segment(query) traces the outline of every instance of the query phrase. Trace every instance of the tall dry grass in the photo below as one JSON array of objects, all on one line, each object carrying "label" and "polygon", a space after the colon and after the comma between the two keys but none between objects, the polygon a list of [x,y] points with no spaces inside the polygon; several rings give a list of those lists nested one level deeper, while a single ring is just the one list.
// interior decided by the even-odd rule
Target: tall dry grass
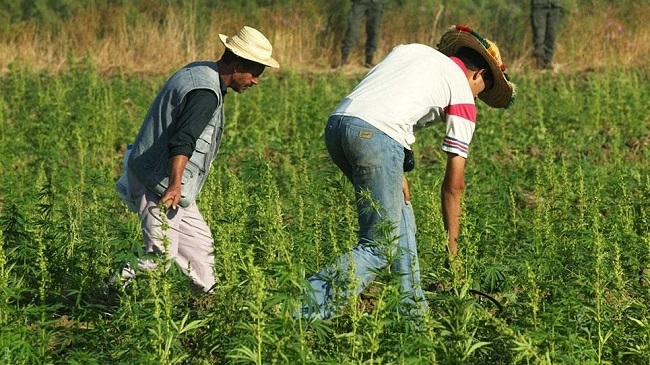
[{"label": "tall dry grass", "polygon": [[[56,71],[65,69],[71,60],[89,58],[102,72],[151,73],[165,73],[191,60],[217,58],[224,49],[218,39],[219,32],[232,35],[243,25],[250,25],[259,29],[268,36],[274,47],[274,53],[284,69],[313,70],[328,70],[339,56],[339,42],[345,26],[345,19],[331,20],[337,16],[344,17],[343,10],[322,9],[328,5],[317,5],[308,2],[306,6],[261,8],[248,15],[222,9],[215,9],[207,13],[191,7],[159,9],[155,14],[133,14],[133,7],[114,6],[85,10],[74,15],[54,28],[27,23],[14,25],[11,30],[0,36],[0,72],[5,73],[11,63],[32,69]],[[650,18],[650,7],[639,3],[620,2],[624,4],[585,9],[575,9],[565,18],[556,53],[556,62],[560,70],[575,71],[594,68],[619,67],[647,67],[646,59],[650,52],[650,25],[644,20]],[[384,56],[393,46],[401,43],[418,42],[433,45],[448,26],[458,23],[468,24],[499,43],[512,72],[532,67],[531,57],[530,30],[527,14],[515,14],[519,18],[512,22],[520,29],[505,29],[501,24],[484,19],[478,14],[474,17],[459,19],[452,9],[437,5],[407,10],[395,6],[386,11],[378,57]],[[502,39],[508,39],[511,44],[504,48]],[[353,57],[361,58],[362,46]]]}]

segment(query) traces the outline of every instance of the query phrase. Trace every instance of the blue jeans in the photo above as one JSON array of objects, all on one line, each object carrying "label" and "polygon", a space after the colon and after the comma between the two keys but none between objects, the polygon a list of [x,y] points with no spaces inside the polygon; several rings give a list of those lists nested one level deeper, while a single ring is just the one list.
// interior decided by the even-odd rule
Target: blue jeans
[{"label": "blue jeans", "polygon": [[[420,271],[415,238],[416,228],[412,206],[405,203],[402,187],[404,150],[400,144],[379,130],[359,118],[340,116],[330,116],[325,131],[325,140],[328,151],[333,161],[354,185],[360,230],[358,243],[351,251],[338,258],[335,262],[308,279],[311,287],[308,303],[302,307],[302,315],[309,318],[317,317],[326,318],[340,308],[333,303],[336,289],[340,289],[345,297],[359,293],[373,281],[378,271],[390,266],[392,271],[400,275],[403,301],[413,308],[425,308],[426,304],[420,284]],[[348,278],[350,263],[354,264],[355,285],[350,285]],[[372,199],[365,199],[369,193]]]}]

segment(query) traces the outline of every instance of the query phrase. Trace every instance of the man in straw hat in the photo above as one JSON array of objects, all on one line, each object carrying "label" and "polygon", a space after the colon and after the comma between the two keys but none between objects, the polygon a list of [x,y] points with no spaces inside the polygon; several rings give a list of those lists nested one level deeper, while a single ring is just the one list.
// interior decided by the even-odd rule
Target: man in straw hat
[{"label": "man in straw hat", "polygon": [[[218,35],[226,50],[218,61],[199,61],[188,64],[172,75],[165,83],[152,103],[130,151],[125,158],[124,174],[117,183],[118,192],[131,210],[139,214],[147,254],[159,254],[165,251],[164,236],[168,239],[167,253],[192,280],[195,284],[206,292],[210,291],[215,282],[213,271],[213,241],[210,229],[197,208],[196,200],[204,184],[220,144],[224,127],[223,101],[229,87],[239,94],[258,84],[260,76],[267,67],[279,67],[278,63],[272,56],[272,46],[266,37],[256,29],[245,26],[235,36]],[[150,255],[137,260],[138,269],[150,269],[156,267],[155,262]],[[136,274],[130,264],[122,270],[121,277],[129,279]],[[168,223],[168,229],[161,230],[164,215]]]},{"label": "man in straw hat", "polygon": [[[374,279],[378,270],[390,266],[392,271],[400,275],[405,313],[421,314],[426,305],[420,282],[420,275],[415,238],[416,226],[405,173],[415,167],[411,145],[415,142],[414,131],[440,122],[446,125],[446,134],[440,146],[447,156],[446,170],[441,189],[441,203],[442,215],[448,235],[448,249],[450,260],[456,256],[465,168],[477,115],[475,99],[479,98],[492,107],[508,108],[514,99],[515,87],[508,79],[497,46],[468,27],[457,26],[444,33],[436,49],[420,44],[397,45],[379,64],[375,66],[332,112],[325,129],[325,143],[332,160],[354,185],[360,227],[358,244],[332,264],[309,278],[308,297],[301,309],[301,316],[308,318],[326,318],[342,306],[334,301],[335,291],[342,290],[345,296],[360,292]],[[351,263],[357,279],[354,284],[346,282]]]}]

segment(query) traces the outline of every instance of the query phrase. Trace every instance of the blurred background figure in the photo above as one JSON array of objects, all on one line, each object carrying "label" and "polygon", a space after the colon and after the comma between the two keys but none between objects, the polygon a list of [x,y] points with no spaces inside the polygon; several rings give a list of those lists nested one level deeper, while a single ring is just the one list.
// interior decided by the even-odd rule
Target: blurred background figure
[{"label": "blurred background figure", "polygon": [[366,29],[365,58],[364,66],[369,68],[374,66],[374,55],[376,51],[379,40],[380,30],[382,22],[384,0],[352,0],[353,3],[349,13],[348,23],[348,27],[344,37],[341,49],[341,60],[338,66],[344,66],[348,61],[349,54],[356,45],[359,38],[361,25],[364,20],[366,21]]},{"label": "blurred background figure", "polygon": [[553,59],[557,37],[559,30],[563,14],[563,10],[561,0],[531,0],[531,15],[532,37],[534,47],[533,54],[536,64],[537,69],[553,69]]}]

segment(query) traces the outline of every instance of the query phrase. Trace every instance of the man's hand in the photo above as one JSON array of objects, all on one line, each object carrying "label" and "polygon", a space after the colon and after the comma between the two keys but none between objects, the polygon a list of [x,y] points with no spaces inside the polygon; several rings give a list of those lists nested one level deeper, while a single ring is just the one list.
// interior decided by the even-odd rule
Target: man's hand
[{"label": "man's hand", "polygon": [[409,205],[411,199],[410,192],[407,180],[405,176],[403,178],[403,191],[405,204]]},{"label": "man's hand", "polygon": [[189,158],[184,155],[175,155],[170,158],[170,169],[169,186],[160,199],[167,208],[177,209],[181,196],[182,175]]},{"label": "man's hand", "polygon": [[181,197],[181,192],[180,188],[168,188],[164,193],[161,198],[161,200],[166,207],[168,208],[177,209],[177,207]]}]

